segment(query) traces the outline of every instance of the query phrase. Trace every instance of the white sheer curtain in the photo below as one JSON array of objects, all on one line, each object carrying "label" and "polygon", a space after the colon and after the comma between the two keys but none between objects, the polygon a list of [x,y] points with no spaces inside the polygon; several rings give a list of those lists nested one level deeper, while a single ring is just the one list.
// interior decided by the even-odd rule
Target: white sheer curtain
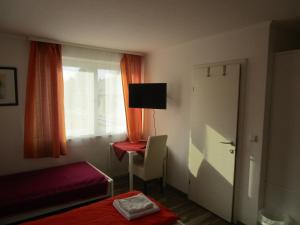
[{"label": "white sheer curtain", "polygon": [[121,55],[117,53],[107,53],[96,50],[67,46],[63,46],[63,70],[64,82],[65,114],[66,132],[68,138],[90,136],[97,136],[122,134],[126,134],[126,122],[122,87],[120,65]]}]

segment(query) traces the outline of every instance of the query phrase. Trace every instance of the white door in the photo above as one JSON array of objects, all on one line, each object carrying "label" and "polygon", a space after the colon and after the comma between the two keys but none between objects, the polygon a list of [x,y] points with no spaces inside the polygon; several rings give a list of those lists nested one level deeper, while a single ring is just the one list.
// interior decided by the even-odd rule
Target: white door
[{"label": "white door", "polygon": [[230,222],[232,219],[234,174],[236,149],[238,110],[240,70],[240,64],[232,64],[224,66],[199,67],[194,69],[193,78],[193,86],[191,108],[190,138],[188,164],[189,172],[189,198],[217,215]]}]

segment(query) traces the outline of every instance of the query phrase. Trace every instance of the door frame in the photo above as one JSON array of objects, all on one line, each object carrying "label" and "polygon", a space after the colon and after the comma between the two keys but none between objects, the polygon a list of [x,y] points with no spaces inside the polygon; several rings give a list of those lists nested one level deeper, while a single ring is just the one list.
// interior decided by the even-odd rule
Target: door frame
[{"label": "door frame", "polygon": [[[234,173],[233,190],[232,209],[231,222],[237,223],[236,213],[238,206],[238,193],[240,188],[239,185],[241,184],[240,180],[241,178],[240,169],[243,166],[239,164],[241,161],[241,156],[240,152],[242,148],[241,149],[241,144],[243,139],[243,135],[242,131],[244,127],[245,108],[246,86],[246,74],[248,61],[247,57],[243,59],[237,59],[222,61],[211,63],[197,64],[192,67],[193,71],[200,68],[218,66],[224,66],[232,64],[240,64],[240,70],[238,98],[237,126],[236,137],[236,149],[235,160]],[[190,187],[188,166],[187,166],[188,184],[188,197],[190,192]],[[192,84],[190,84],[190,96],[192,96]],[[186,166],[188,163],[188,155],[186,158]]]}]

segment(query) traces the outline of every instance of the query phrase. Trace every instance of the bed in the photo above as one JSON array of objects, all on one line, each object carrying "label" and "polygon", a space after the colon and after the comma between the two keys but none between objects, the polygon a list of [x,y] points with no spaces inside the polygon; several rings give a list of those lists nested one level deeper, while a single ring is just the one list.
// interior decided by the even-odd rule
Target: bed
[{"label": "bed", "polygon": [[160,208],[160,211],[153,214],[129,221],[124,218],[121,214],[119,214],[112,204],[115,199],[125,198],[131,196],[141,193],[137,191],[132,191],[127,193],[126,193],[106,199],[105,200],[90,204],[79,208],[73,209],[63,213],[57,214],[40,219],[24,223],[21,225],[82,225],[86,224],[93,225],[110,225],[114,224],[119,225],[141,225],[139,224],[148,225],[175,225],[184,224],[179,221],[177,216],[172,212],[168,209],[163,206],[159,203],[152,199]]},{"label": "bed", "polygon": [[55,167],[38,170],[3,176],[0,176],[0,224],[6,224],[23,220],[70,207],[111,196],[113,195],[113,180],[88,162],[78,162],[71,164]]}]

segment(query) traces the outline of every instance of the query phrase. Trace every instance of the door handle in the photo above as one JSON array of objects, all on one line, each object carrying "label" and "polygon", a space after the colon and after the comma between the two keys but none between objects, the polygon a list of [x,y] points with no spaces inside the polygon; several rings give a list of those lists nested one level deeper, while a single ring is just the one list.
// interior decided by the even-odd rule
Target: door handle
[{"label": "door handle", "polygon": [[228,142],[219,142],[222,144],[226,144],[230,145],[235,146],[234,142],[232,141]]}]

